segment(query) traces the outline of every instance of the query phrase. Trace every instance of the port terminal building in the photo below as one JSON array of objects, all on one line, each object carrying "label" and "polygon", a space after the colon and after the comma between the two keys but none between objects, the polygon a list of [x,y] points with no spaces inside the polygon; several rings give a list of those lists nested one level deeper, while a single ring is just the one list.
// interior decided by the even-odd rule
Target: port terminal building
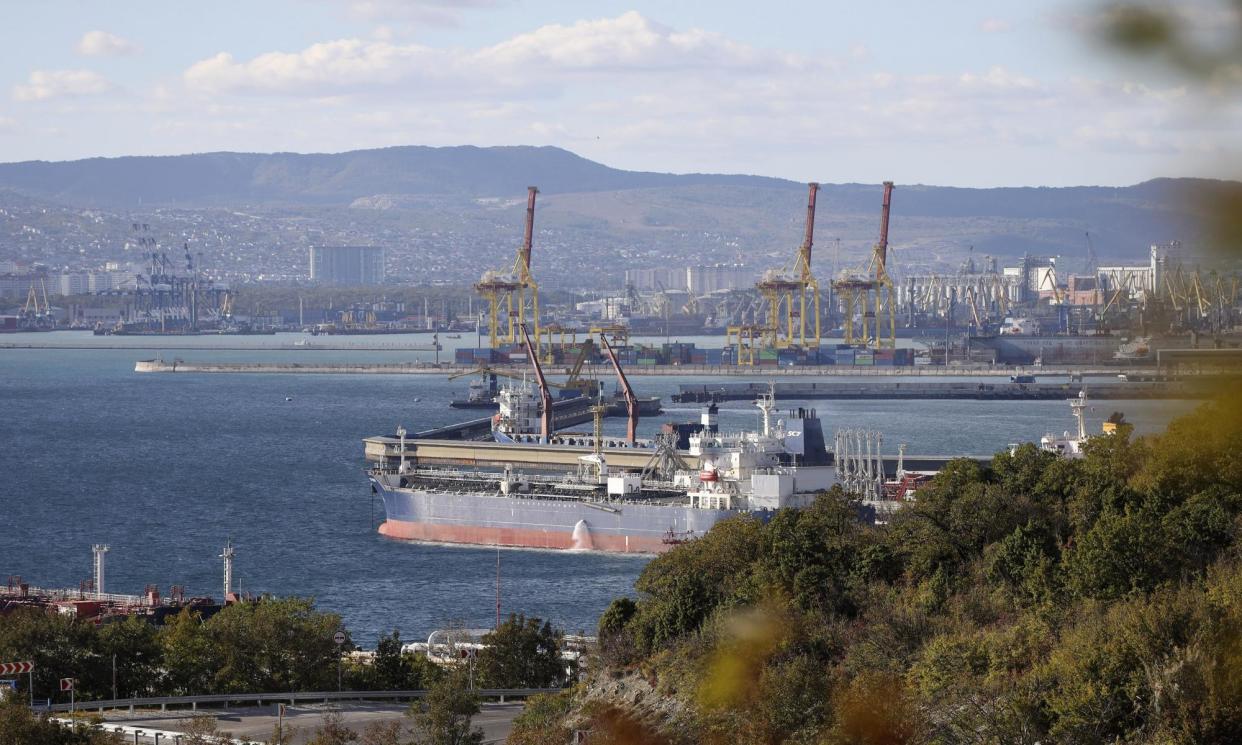
[{"label": "port terminal building", "polygon": [[385,250],[380,246],[312,246],[309,250],[310,272],[310,280],[316,283],[334,285],[373,285],[382,284],[385,280]]}]

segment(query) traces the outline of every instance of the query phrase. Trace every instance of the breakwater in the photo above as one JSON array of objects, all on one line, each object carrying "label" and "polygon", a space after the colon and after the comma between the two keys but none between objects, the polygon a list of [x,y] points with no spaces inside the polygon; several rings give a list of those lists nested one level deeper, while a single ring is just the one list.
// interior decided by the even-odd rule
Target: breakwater
[{"label": "breakwater", "polygon": [[[907,376],[932,377],[984,376],[1005,378],[1015,375],[1037,375],[1041,377],[1108,376],[1135,372],[1135,367],[1101,366],[1022,367],[970,366],[939,366],[879,367],[833,366],[759,367],[727,365],[640,365],[626,367],[626,376],[673,376],[786,378],[790,377],[863,376],[881,378]],[[133,369],[137,372],[162,373],[222,373],[451,375],[471,372],[478,369],[472,365],[420,362],[394,363],[212,362],[153,359],[138,361]],[[613,375],[612,367],[603,365],[585,365],[583,375],[607,378]],[[519,373],[530,371],[526,365],[491,365],[496,369]],[[546,370],[550,374],[558,374],[558,370]]]},{"label": "breakwater", "polygon": [[0,349],[81,350],[197,351],[204,350],[218,351],[275,352],[341,351],[430,352],[444,349],[431,344],[386,344],[380,343],[358,344],[326,343],[288,343],[252,346],[233,344],[226,346],[204,346],[185,341],[163,342],[144,342],[132,344],[87,343],[77,342],[43,344],[0,342]]},{"label": "breakwater", "polygon": [[1085,388],[1090,398],[1110,400],[1165,399],[1185,399],[1206,398],[1212,387],[1191,381],[1155,382],[1093,382],[1088,385],[1078,382],[1059,382],[1049,383],[881,381],[851,382],[781,382],[772,383],[741,383],[683,384],[672,397],[674,403],[751,400],[771,391],[778,400],[856,400],[860,399],[921,400],[950,399],[975,400],[1055,400],[1077,397]]}]

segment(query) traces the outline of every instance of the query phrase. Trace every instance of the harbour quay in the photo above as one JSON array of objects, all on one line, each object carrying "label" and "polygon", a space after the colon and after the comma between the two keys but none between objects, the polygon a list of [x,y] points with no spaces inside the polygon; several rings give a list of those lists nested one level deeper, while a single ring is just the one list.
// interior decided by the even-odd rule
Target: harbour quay
[{"label": "harbour quay", "polygon": [[1093,399],[1108,400],[1163,399],[1195,399],[1208,397],[1213,389],[1208,380],[1188,379],[1182,380],[1135,382],[1041,382],[920,381],[840,381],[755,383],[751,382],[682,384],[672,398],[674,403],[751,400],[771,390],[778,400],[947,399],[978,400],[1056,400],[1076,397],[1086,388]]}]

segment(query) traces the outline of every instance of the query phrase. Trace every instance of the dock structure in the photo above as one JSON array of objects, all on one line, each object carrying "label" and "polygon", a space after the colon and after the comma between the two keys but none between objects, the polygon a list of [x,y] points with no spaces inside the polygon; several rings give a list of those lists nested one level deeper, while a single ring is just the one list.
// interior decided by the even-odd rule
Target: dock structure
[{"label": "dock structure", "polygon": [[[374,465],[397,470],[404,459],[407,464],[422,466],[442,465],[469,468],[492,469],[510,466],[518,470],[537,471],[574,471],[580,466],[582,457],[590,455],[595,451],[584,435],[580,444],[506,444],[491,442],[433,439],[405,439],[402,452],[402,438],[396,435],[368,437],[364,439],[366,459]],[[654,452],[650,447],[627,447],[624,437],[615,437],[600,450],[610,469],[640,471],[650,463]],[[974,460],[987,467],[992,457],[983,455],[946,456],[940,455],[907,455],[902,456],[904,469],[911,471],[937,471],[956,456]],[[894,455],[882,457],[886,475],[890,477],[897,475],[899,457]],[[681,456],[689,463],[697,463],[697,458],[682,450]],[[829,466],[834,462],[833,453],[828,452]],[[565,440],[570,443],[578,441],[570,435]]]},{"label": "dock structure", "polygon": [[[1045,377],[1093,376],[1126,374],[1140,371],[1155,372],[1155,365],[1101,366],[1089,365],[1048,367],[979,365],[863,367],[848,365],[773,367],[751,367],[732,365],[683,365],[632,365],[626,368],[626,377],[647,376],[673,376],[763,378],[809,378],[858,377],[881,378],[914,376],[925,377],[949,377],[972,376],[1005,378],[1020,374],[1033,374]],[[135,373],[229,373],[450,375],[475,373],[478,368],[474,365],[424,362],[388,363],[244,362],[223,362],[150,359],[135,362]],[[606,377],[612,375],[612,367],[603,365],[583,365],[582,377]],[[520,374],[528,368],[521,365],[491,365],[494,370]]]},{"label": "dock structure", "polygon": [[1210,396],[1212,388],[1190,380],[1140,382],[1061,382],[1051,383],[880,381],[846,382],[833,381],[823,382],[729,383],[683,384],[671,400],[676,403],[746,400],[753,400],[772,390],[778,400],[850,400],[869,399],[924,400],[947,399],[974,400],[1058,400],[1076,397],[1086,387],[1091,398],[1102,400],[1167,399],[1196,399]]}]

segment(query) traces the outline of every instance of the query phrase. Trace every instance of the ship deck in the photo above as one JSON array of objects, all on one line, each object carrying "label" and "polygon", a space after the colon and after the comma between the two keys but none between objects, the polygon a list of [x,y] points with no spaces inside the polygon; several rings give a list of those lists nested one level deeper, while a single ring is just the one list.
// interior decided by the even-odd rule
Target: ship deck
[{"label": "ship deck", "polygon": [[[523,474],[513,474],[514,478],[522,481],[526,488],[504,495],[498,484],[504,476],[503,472],[461,471],[450,469],[420,469],[401,474],[399,488],[431,491],[439,493],[582,502],[605,509],[613,504],[684,504],[687,499],[685,489],[678,490],[670,483],[645,484],[639,493],[618,498],[610,497],[606,492],[607,484],[601,483]],[[390,480],[398,474],[386,473]]]},{"label": "ship deck", "polygon": [[[507,444],[483,441],[456,441],[433,439],[412,439],[406,438],[404,457],[414,466],[436,465],[457,466],[472,468],[502,468],[509,464],[518,469],[550,468],[558,470],[576,469],[582,456],[590,455],[593,451],[590,446],[527,444]],[[372,463],[395,470],[402,460],[401,440],[392,436],[372,436],[364,439],[366,459]],[[652,458],[653,450],[645,448],[605,447],[601,452],[610,468],[625,470],[642,470]]]}]

